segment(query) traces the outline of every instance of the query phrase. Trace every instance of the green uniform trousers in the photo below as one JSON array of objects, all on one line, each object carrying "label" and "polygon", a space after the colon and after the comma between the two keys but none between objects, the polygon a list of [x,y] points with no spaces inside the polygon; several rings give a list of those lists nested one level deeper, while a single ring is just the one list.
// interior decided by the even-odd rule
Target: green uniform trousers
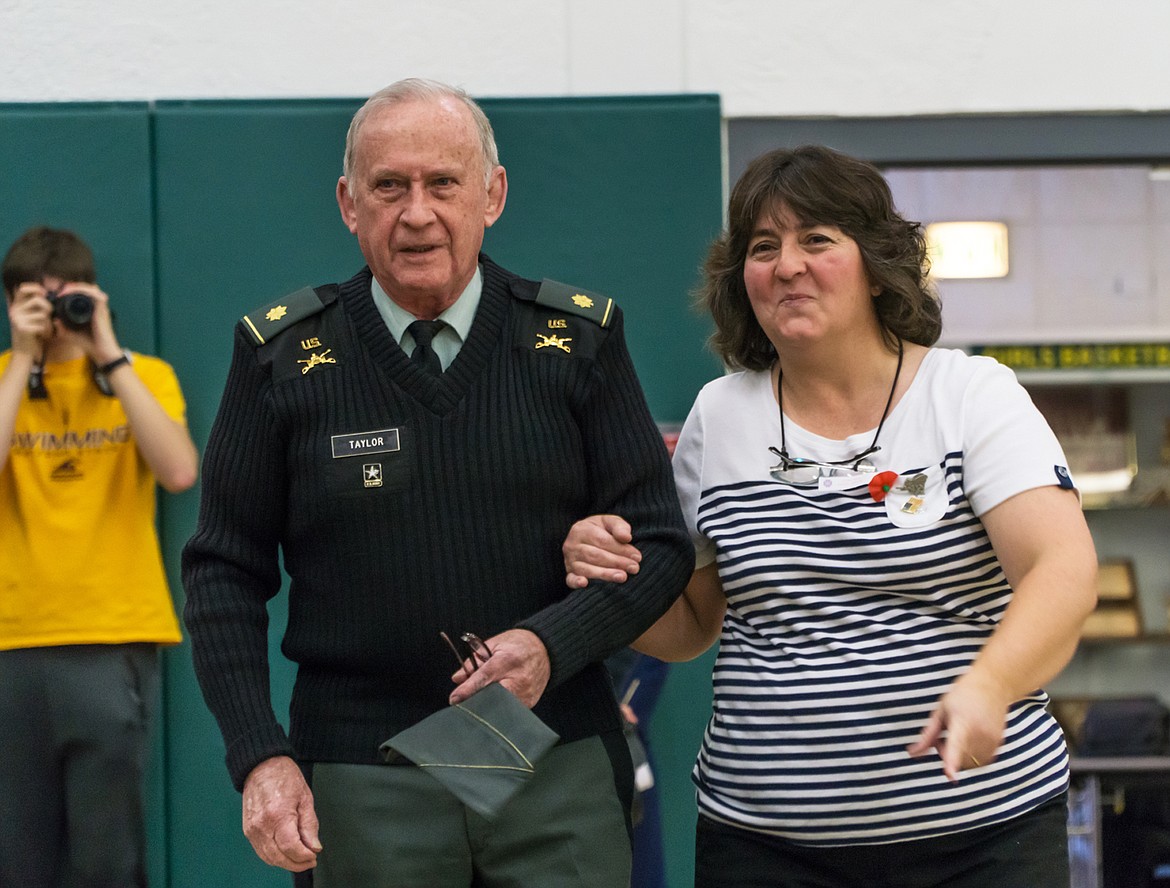
[{"label": "green uniform trousers", "polygon": [[316,763],[311,774],[322,848],[313,877],[313,888],[604,888],[628,888],[632,861],[627,812],[619,798],[615,770],[629,776],[627,768],[612,765],[607,748],[618,748],[595,737],[555,746],[538,764],[530,782],[490,821],[469,810],[423,769],[406,765],[364,765]]}]

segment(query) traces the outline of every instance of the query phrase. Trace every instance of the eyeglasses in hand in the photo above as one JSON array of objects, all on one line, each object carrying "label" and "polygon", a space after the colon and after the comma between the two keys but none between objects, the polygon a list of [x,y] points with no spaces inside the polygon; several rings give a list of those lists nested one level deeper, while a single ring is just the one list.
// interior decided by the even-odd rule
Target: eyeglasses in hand
[{"label": "eyeglasses in hand", "polygon": [[470,652],[469,656],[465,657],[461,655],[457,647],[451,639],[444,631],[440,631],[440,636],[451,650],[455,656],[460,668],[464,666],[465,660],[470,660],[472,672],[476,671],[482,663],[486,661],[493,654],[485,642],[473,633],[465,632],[460,635],[460,640],[466,645]]}]

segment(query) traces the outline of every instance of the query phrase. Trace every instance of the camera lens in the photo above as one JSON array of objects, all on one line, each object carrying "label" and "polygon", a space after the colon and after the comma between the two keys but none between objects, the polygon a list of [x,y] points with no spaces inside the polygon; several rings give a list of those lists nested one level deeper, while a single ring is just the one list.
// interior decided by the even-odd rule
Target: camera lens
[{"label": "camera lens", "polygon": [[52,316],[59,319],[65,327],[77,331],[82,331],[88,329],[91,323],[94,310],[93,300],[90,296],[80,293],[73,293],[62,296],[55,293],[51,293],[47,295],[52,305]]}]

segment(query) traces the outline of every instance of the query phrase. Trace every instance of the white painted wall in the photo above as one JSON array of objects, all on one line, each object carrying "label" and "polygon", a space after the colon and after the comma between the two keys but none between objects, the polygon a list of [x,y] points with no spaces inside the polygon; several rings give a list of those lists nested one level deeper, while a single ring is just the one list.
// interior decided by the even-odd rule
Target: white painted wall
[{"label": "white painted wall", "polygon": [[727,117],[810,115],[852,116],[987,112],[1170,110],[1170,2],[1163,0],[635,0],[198,0],[0,0],[0,102],[365,96],[401,76],[428,76],[460,84],[476,96],[543,96],[718,92]]}]

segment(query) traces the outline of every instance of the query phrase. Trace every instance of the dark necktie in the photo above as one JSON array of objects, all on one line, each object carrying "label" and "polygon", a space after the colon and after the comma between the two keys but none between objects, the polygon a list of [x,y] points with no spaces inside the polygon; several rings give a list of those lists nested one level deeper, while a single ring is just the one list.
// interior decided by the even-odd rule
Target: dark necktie
[{"label": "dark necktie", "polygon": [[432,341],[435,335],[446,325],[443,321],[435,320],[431,321],[421,320],[416,320],[408,326],[407,331],[411,334],[416,344],[411,356],[412,362],[424,368],[435,375],[442,374],[442,369],[440,359],[432,347]]}]

